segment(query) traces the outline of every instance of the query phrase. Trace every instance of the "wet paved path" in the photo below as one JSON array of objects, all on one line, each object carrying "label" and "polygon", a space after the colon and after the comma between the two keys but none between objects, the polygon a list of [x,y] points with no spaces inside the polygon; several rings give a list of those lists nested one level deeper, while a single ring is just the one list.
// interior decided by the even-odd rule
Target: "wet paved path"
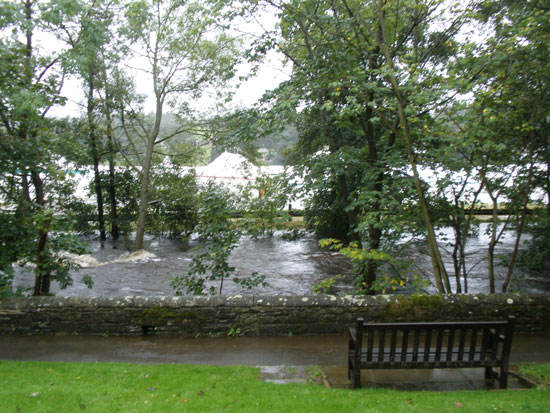
[{"label": "wet paved path", "polygon": [[[212,338],[208,337],[188,338],[154,337],[42,336],[0,336],[0,359],[15,360],[102,362],[169,363],[266,366],[282,366],[281,371],[287,371],[288,381],[299,381],[308,377],[300,372],[298,380],[291,373],[307,371],[306,366],[318,366],[332,386],[347,387],[346,366],[347,336],[340,335],[277,337],[234,337]],[[366,386],[377,386],[405,389],[447,390],[485,388],[482,369],[462,369],[456,370],[439,369],[431,370],[364,371],[362,382]],[[534,362],[550,362],[550,336],[537,336],[515,335],[511,352],[511,364]],[[277,368],[263,368],[274,376],[276,382],[285,381],[285,374],[277,374]],[[522,387],[518,381],[511,380],[510,387]],[[289,369],[288,366],[299,366],[303,368]]]}]

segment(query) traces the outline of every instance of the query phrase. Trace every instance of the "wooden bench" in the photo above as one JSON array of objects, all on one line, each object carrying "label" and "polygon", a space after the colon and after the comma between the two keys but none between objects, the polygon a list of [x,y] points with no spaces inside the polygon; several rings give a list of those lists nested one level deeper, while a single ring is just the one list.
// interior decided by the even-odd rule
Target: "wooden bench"
[{"label": "wooden bench", "polygon": [[[498,379],[501,388],[507,388],[509,354],[511,346],[515,317],[509,317],[507,321],[469,322],[387,323],[374,323],[366,322],[361,318],[357,319],[356,327],[349,329],[348,377],[353,382],[353,388],[360,387],[360,369],[423,369],[446,368],[485,368],[485,378],[489,380]],[[495,372],[495,368],[500,369],[500,373]]]}]

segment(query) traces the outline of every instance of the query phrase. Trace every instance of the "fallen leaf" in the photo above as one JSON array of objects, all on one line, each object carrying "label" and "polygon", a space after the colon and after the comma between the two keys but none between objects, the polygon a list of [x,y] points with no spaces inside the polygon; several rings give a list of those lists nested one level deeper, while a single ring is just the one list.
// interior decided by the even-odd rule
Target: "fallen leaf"
[{"label": "fallen leaf", "polygon": [[37,397],[40,393],[41,392],[36,392],[31,394],[27,397],[33,398]]},{"label": "fallen leaf", "polygon": [[204,396],[205,392],[204,394],[204,391],[200,390],[197,394],[199,396]]},{"label": "fallen leaf", "polygon": [[146,390],[150,391],[154,391],[157,389],[154,387],[149,387],[147,388],[146,389]]},{"label": "fallen leaf", "polygon": [[148,378],[149,376],[149,374],[146,374],[145,373],[144,378]]},{"label": "fallen leaf", "polygon": [[182,403],[188,403],[188,399],[184,399],[183,398]]},{"label": "fallen leaf", "polygon": [[407,398],[406,401],[407,404],[412,405],[413,405],[413,401],[409,398]]},{"label": "fallen leaf", "polygon": [[459,402],[454,402],[454,406],[457,407],[463,407],[463,404]]},{"label": "fallen leaf", "polygon": [[16,413],[21,413],[21,408],[18,406],[16,406]]},{"label": "fallen leaf", "polygon": [[79,403],[79,407],[81,410],[85,410],[86,408],[86,407],[83,403]]}]

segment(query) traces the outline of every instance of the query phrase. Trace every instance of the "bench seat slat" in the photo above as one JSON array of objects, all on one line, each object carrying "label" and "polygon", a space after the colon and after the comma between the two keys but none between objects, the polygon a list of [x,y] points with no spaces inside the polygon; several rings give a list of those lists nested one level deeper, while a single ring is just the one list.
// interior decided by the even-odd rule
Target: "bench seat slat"
[{"label": "bench seat slat", "polygon": [[[396,349],[395,360],[392,361],[390,352],[380,352],[377,350],[373,350],[371,359],[369,362],[366,352],[361,353],[361,366],[367,366],[376,365],[381,362],[384,363],[392,363],[397,365],[412,364],[417,363],[421,365],[425,363],[437,363],[441,365],[447,365],[456,363],[461,364],[467,364],[471,362],[476,362],[481,366],[494,366],[499,364],[499,360],[495,359],[491,357],[483,359],[481,350],[473,351],[473,359],[471,360],[460,357],[458,346],[448,353],[447,349],[442,349],[440,353],[440,359],[438,360],[438,356],[436,352],[432,351],[426,356],[414,361],[414,351],[406,351],[404,354],[400,349]],[[422,347],[420,353],[424,355]],[[469,348],[464,349],[469,353]]]}]

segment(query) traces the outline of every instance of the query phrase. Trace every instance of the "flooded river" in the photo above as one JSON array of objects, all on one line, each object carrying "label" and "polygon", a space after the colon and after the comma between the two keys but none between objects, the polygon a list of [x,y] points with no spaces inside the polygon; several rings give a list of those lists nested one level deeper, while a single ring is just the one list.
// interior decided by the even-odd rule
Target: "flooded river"
[{"label": "flooded river", "polygon": [[[90,255],[75,257],[82,266],[81,271],[72,271],[73,285],[62,291],[53,282],[51,291],[57,295],[70,296],[147,296],[174,295],[174,291],[170,286],[170,279],[186,272],[199,244],[196,240],[185,241],[147,236],[145,244],[145,251],[131,256],[132,243],[129,239],[120,241],[115,245],[107,241],[103,247],[95,240],[90,241]],[[319,248],[317,239],[312,235],[293,241],[285,240],[277,236],[254,239],[244,238],[231,256],[230,264],[236,268],[236,275],[249,276],[256,271],[266,277],[267,286],[247,290],[231,282],[224,282],[223,294],[288,295],[305,295],[311,293],[315,284],[327,278],[339,276],[333,292],[339,295],[352,293],[352,266],[349,260],[336,252]],[[487,224],[482,224],[478,235],[471,238],[468,245],[469,293],[488,292],[486,253],[488,236],[483,233]],[[532,273],[516,267],[511,291],[532,292],[550,292],[550,274]],[[431,265],[429,258],[417,248],[406,257],[414,259],[414,271],[429,278]],[[33,270],[17,267],[14,287],[30,288],[35,280]],[[513,247],[514,238],[512,233],[507,233],[496,251],[500,255],[509,255]],[[506,268],[500,265],[496,271],[498,292],[506,274]],[[93,280],[93,289],[88,289],[80,279],[84,274]],[[452,273],[452,265],[449,255],[445,254],[447,270]],[[430,285],[423,289],[427,292],[435,292],[435,288]],[[396,292],[412,292],[405,288]],[[446,249],[443,241],[440,246]],[[446,235],[444,230],[439,236]]]}]

